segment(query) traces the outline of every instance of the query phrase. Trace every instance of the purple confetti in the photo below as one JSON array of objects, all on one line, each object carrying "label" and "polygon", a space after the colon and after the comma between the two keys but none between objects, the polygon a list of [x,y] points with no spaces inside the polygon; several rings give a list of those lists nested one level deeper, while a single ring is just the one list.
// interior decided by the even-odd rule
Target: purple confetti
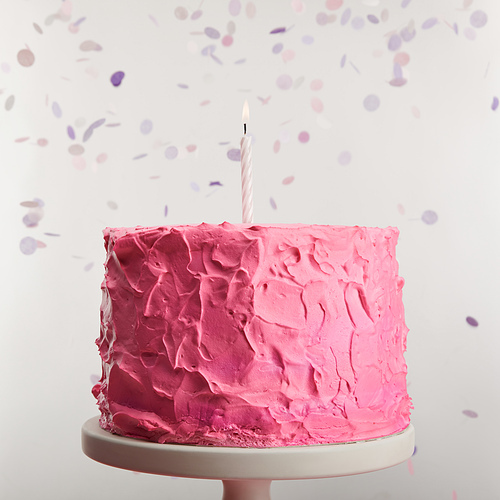
[{"label": "purple confetti", "polygon": [[380,105],[380,101],[379,97],[373,94],[371,94],[364,98],[363,105],[366,110],[371,112],[376,110],[378,109]]},{"label": "purple confetti", "polygon": [[220,181],[213,181],[209,183],[209,186],[221,186],[221,187],[223,186]]},{"label": "purple confetti", "polygon": [[351,161],[351,153],[348,151],[342,151],[339,156],[338,158],[338,162],[339,164],[344,166],[349,164]]},{"label": "purple confetti", "polygon": [[192,189],[196,192],[199,192],[200,190],[199,185],[195,182],[191,182],[190,185]]},{"label": "purple confetti", "polygon": [[165,156],[167,159],[172,160],[176,158],[178,154],[178,150],[177,147],[173,146],[169,146],[165,151]]},{"label": "purple confetti", "polygon": [[151,133],[153,126],[152,120],[146,119],[142,121],[140,125],[140,132],[144,135]]},{"label": "purple confetti", "polygon": [[349,20],[351,16],[351,9],[349,8],[347,8],[343,13],[341,17],[341,21],[340,22],[342,26],[346,24]]},{"label": "purple confetti", "polygon": [[499,105],[499,100],[497,96],[493,97],[493,101],[491,107],[491,108],[495,112]]},{"label": "purple confetti", "polygon": [[84,266],[84,271],[87,272],[91,270],[94,267],[94,263],[92,262],[89,263]]},{"label": "purple confetti", "polygon": [[67,133],[70,139],[74,140],[76,136],[74,130],[72,126],[68,126],[67,129]]},{"label": "purple confetti", "polygon": [[357,16],[352,19],[351,24],[352,28],[356,30],[359,30],[363,28],[365,23],[363,18],[359,16]]},{"label": "purple confetti", "polygon": [[462,413],[466,416],[470,418],[476,418],[478,417],[478,413],[472,410],[463,410]]},{"label": "purple confetti", "polygon": [[240,161],[241,159],[241,153],[240,149],[231,149],[227,152],[227,156],[230,160],[235,161]]},{"label": "purple confetti", "polygon": [[280,28],[276,28],[270,31],[270,34],[275,34],[282,33],[286,32],[286,28],[284,27],[278,27]]},{"label": "purple confetti", "polygon": [[214,54],[210,54],[211,59],[215,61],[217,63],[221,65],[223,64],[221,60],[216,56]]},{"label": "purple confetti", "polygon": [[328,21],[328,17],[326,13],[322,12],[319,12],[316,17],[316,21],[318,25],[322,26],[326,25]]},{"label": "purple confetti", "polygon": [[241,10],[241,4],[239,0],[231,0],[229,4],[229,13],[233,16],[238,16]]},{"label": "purple confetti", "polygon": [[426,20],[422,25],[422,29],[429,29],[433,27],[438,23],[438,19],[433,17]]},{"label": "purple confetti", "polygon": [[138,160],[148,156],[147,152],[142,154],[137,155],[131,159],[135,160]]},{"label": "purple confetti", "polygon": [[388,45],[388,49],[392,51],[398,51],[402,44],[402,40],[400,36],[398,34],[394,34],[389,38]]},{"label": "purple confetti", "polygon": [[272,207],[275,211],[277,208],[277,206],[275,200],[271,197],[269,201],[270,201],[271,208]]},{"label": "purple confetti", "polygon": [[292,79],[289,75],[285,74],[281,75],[280,75],[276,81],[276,85],[281,89],[283,90],[287,90],[291,88],[293,84],[293,80]]},{"label": "purple confetti", "polygon": [[430,210],[428,210],[423,213],[421,217],[422,221],[426,224],[431,225],[436,223],[438,219],[438,215],[434,211]]},{"label": "purple confetti", "polygon": [[309,35],[304,35],[302,38],[302,42],[307,45],[310,45],[314,43],[314,37],[313,37]]},{"label": "purple confetti", "polygon": [[105,123],[105,117],[94,122],[88,127],[83,136],[82,142],[86,142],[92,136],[94,129],[98,128],[99,127]]},{"label": "purple confetti", "polygon": [[343,68],[344,68],[346,61],[346,54],[344,54],[341,59],[340,67]]},{"label": "purple confetti", "polygon": [[402,68],[400,64],[396,62],[393,67],[393,74],[395,78],[402,78],[403,76],[402,72]]},{"label": "purple confetti", "polygon": [[407,82],[408,81],[404,78],[400,77],[396,77],[389,81],[389,83],[391,86],[398,87],[404,86]]},{"label": "purple confetti", "polygon": [[205,35],[212,39],[219,39],[220,37],[220,32],[214,28],[210,27],[206,27],[204,31]]},{"label": "purple confetti", "polygon": [[470,19],[470,23],[473,27],[477,28],[481,28],[485,26],[487,22],[488,18],[486,13],[480,10],[476,10],[471,14]]},{"label": "purple confetti", "polygon": [[30,237],[24,237],[20,242],[20,249],[22,253],[26,255],[30,255],[34,253],[36,251],[37,247],[37,242],[34,238]]},{"label": "purple confetti", "polygon": [[408,6],[411,1],[412,0],[402,0],[401,7],[402,8],[406,8]]},{"label": "purple confetti", "polygon": [[195,20],[201,17],[203,12],[201,10],[197,10],[193,12],[191,16],[191,20]]},{"label": "purple confetti", "polygon": [[204,56],[208,56],[212,54],[215,51],[216,47],[215,45],[208,45],[201,50],[201,54]]},{"label": "purple confetti", "polygon": [[374,24],[378,24],[380,22],[378,18],[374,15],[372,14],[368,14],[367,17],[368,21]]},{"label": "purple confetti", "polygon": [[57,118],[61,118],[62,114],[62,111],[58,103],[54,101],[52,104],[52,111],[55,117]]},{"label": "purple confetti", "polygon": [[479,325],[478,321],[474,318],[470,316],[467,316],[466,318],[466,322],[470,325],[474,327],[477,327]]},{"label": "purple confetti", "polygon": [[120,85],[125,75],[123,71],[117,71],[111,76],[110,80],[112,84],[112,85],[116,87]]},{"label": "purple confetti", "polygon": [[45,232],[44,235],[52,237],[60,237],[60,234],[56,233]]},{"label": "purple confetti", "polygon": [[401,30],[400,35],[403,40],[403,41],[408,42],[412,40],[415,36],[416,35],[416,31],[414,30],[410,32],[407,26]]},{"label": "purple confetti", "polygon": [[272,51],[274,54],[278,54],[282,51],[283,47],[283,45],[282,43],[278,43],[273,46]]},{"label": "purple confetti", "polygon": [[165,205],[164,210],[164,217],[167,217],[168,213],[168,207],[169,206]]},{"label": "purple confetti", "polygon": [[90,376],[90,381],[92,385],[94,385],[98,383],[100,379],[99,375],[93,374]]},{"label": "purple confetti", "polygon": [[234,64],[242,64],[246,62],[246,59],[244,58],[242,59],[240,59],[234,62]]},{"label": "purple confetti", "polygon": [[177,86],[182,89],[189,89],[189,86],[187,84],[179,83]]}]

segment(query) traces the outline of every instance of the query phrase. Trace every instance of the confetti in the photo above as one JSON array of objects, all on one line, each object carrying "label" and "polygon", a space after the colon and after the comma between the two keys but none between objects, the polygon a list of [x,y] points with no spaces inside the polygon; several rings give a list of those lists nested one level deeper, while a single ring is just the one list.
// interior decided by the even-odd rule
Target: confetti
[{"label": "confetti", "polygon": [[44,147],[48,145],[48,140],[45,138],[39,138],[37,141],[37,145],[41,147]]},{"label": "confetti", "polygon": [[200,9],[196,10],[191,14],[191,20],[195,20],[199,19],[202,15],[203,13]]},{"label": "confetti", "polygon": [[57,233],[55,233],[45,232],[44,235],[51,237],[60,237],[61,235]]},{"label": "confetti", "polygon": [[326,13],[322,12],[319,12],[316,17],[316,21],[318,25],[323,26],[327,24],[328,22],[328,17]]},{"label": "confetti", "polygon": [[380,100],[379,97],[373,94],[371,94],[364,98],[363,104],[364,108],[368,111],[373,112],[371,111],[375,111],[379,108],[380,104]]},{"label": "confetti", "polygon": [[309,141],[310,137],[309,133],[307,131],[303,131],[299,133],[298,138],[299,142],[303,143],[307,143]]},{"label": "confetti", "polygon": [[180,20],[184,20],[188,17],[188,13],[187,9],[182,6],[179,6],[174,10],[174,14],[176,18]]},{"label": "confetti", "polygon": [[466,416],[470,418],[476,418],[478,417],[478,413],[472,410],[469,410],[467,409],[462,411],[462,413]]},{"label": "confetti", "polygon": [[411,111],[415,118],[420,118],[421,114],[420,115],[420,111],[416,106],[412,106]]},{"label": "confetti", "polygon": [[493,100],[491,105],[491,109],[495,112],[499,105],[499,100],[497,96],[493,97]]},{"label": "confetti", "polygon": [[23,217],[22,221],[25,226],[30,228],[37,227],[39,222],[43,217],[43,213],[44,212],[39,209],[34,209],[27,214]]},{"label": "confetti", "polygon": [[4,73],[9,73],[11,69],[9,64],[5,62],[4,61],[1,65],[1,68]]},{"label": "confetti", "polygon": [[346,61],[346,54],[344,54],[341,59],[340,66],[342,68],[344,68]]},{"label": "confetti", "polygon": [[409,63],[410,57],[407,53],[403,52],[398,52],[394,57],[393,61],[401,66],[405,66]]},{"label": "confetti", "polygon": [[348,151],[343,151],[339,154],[338,159],[338,163],[343,166],[348,165],[351,161],[351,153]]},{"label": "confetti", "polygon": [[24,142],[30,139],[28,138],[30,137],[22,137],[14,140],[16,141],[14,142],[19,143]]},{"label": "confetti", "polygon": [[99,127],[105,123],[105,118],[102,118],[92,123],[86,130],[83,135],[83,142],[85,142],[89,140],[93,133],[94,129],[98,128]]},{"label": "confetti", "polygon": [[286,28],[284,27],[279,27],[270,31],[270,34],[277,34],[286,32]]},{"label": "confetti", "polygon": [[241,153],[240,149],[231,149],[227,152],[227,156],[230,160],[235,161],[240,161],[241,159]]},{"label": "confetti", "polygon": [[39,206],[39,204],[38,202],[34,200],[35,201],[25,201],[20,203],[21,206],[29,208],[35,208]]},{"label": "confetti", "polygon": [[62,114],[62,111],[59,104],[58,103],[54,101],[52,104],[52,109],[53,115],[57,118],[61,118]]},{"label": "confetti", "polygon": [[20,249],[22,253],[26,255],[30,255],[34,253],[36,251],[37,247],[37,243],[35,239],[31,237],[24,237],[20,242]]},{"label": "confetti", "polygon": [[272,51],[274,54],[278,54],[282,51],[283,47],[283,44],[281,43],[277,43],[272,47]]},{"label": "confetti", "polygon": [[151,133],[153,126],[152,120],[146,119],[142,121],[140,125],[140,132],[144,135]]},{"label": "confetti", "polygon": [[408,6],[411,1],[412,0],[402,0],[401,7],[402,8],[406,8]]},{"label": "confetti", "polygon": [[164,210],[164,217],[167,217],[168,213],[168,207],[169,206],[165,205]]},{"label": "confetti", "polygon": [[465,27],[463,31],[464,32],[464,36],[469,40],[474,41],[476,38],[476,32],[473,28],[469,27]]},{"label": "confetti", "polygon": [[327,0],[326,3],[326,8],[329,10],[338,10],[343,4],[343,0]]},{"label": "confetti", "polygon": [[36,31],[40,34],[43,34],[43,32],[39,25],[37,23],[33,23],[33,26]]},{"label": "confetti", "polygon": [[234,34],[236,30],[236,26],[234,22],[235,21],[229,21],[227,25],[227,32],[229,35],[233,35]]},{"label": "confetti", "polygon": [[186,146],[186,150],[191,153],[192,152],[196,151],[197,147],[197,146],[193,144],[189,144],[191,145]]},{"label": "confetti", "polygon": [[176,146],[170,146],[166,148],[165,153],[165,157],[170,160],[171,160],[175,159],[178,155],[178,150]]},{"label": "confetti", "polygon": [[283,90],[287,90],[291,88],[293,84],[293,80],[292,79],[289,75],[285,74],[281,75],[280,75],[276,81],[276,85],[281,89]]},{"label": "confetti", "polygon": [[125,75],[123,71],[118,71],[114,73],[113,73],[110,79],[112,85],[116,87],[120,85]]},{"label": "confetti", "polygon": [[426,20],[422,25],[422,29],[429,29],[435,26],[438,22],[437,18],[435,18],[434,17]]},{"label": "confetti", "polygon": [[71,155],[78,156],[83,154],[85,150],[84,150],[83,146],[82,146],[78,144],[73,144],[75,145],[71,145],[68,149],[68,151]]},{"label": "confetti", "polygon": [[208,45],[201,50],[201,54],[204,56],[209,56],[216,50],[216,46],[214,45]]},{"label": "confetti", "polygon": [[72,156],[72,163],[75,169],[76,168],[78,170],[84,170],[86,167],[86,161],[84,157],[82,156]]},{"label": "confetti", "polygon": [[85,272],[87,272],[91,270],[94,266],[94,264],[95,263],[91,262],[87,264],[83,268]]},{"label": "confetti", "polygon": [[280,150],[281,143],[280,140],[276,140],[273,145],[273,149],[274,153],[278,153]]},{"label": "confetti", "polygon": [[[221,60],[216,56],[214,54],[210,54],[211,59],[212,59],[217,63],[221,65],[223,64]],[[242,61],[244,61],[243,59]]]},{"label": "confetti", "polygon": [[363,28],[365,23],[363,18],[359,16],[355,16],[351,21],[351,25],[353,29],[358,30],[362,29]]},{"label": "confetti", "polygon": [[314,111],[318,113],[320,113],[323,111],[324,107],[323,102],[317,97],[313,97],[311,100],[311,106]]},{"label": "confetti", "polygon": [[199,185],[195,182],[191,182],[190,185],[190,186],[195,192],[199,192],[200,190],[200,189]]},{"label": "confetti", "polygon": [[284,178],[282,182],[283,185],[287,185],[291,184],[294,180],[294,176],[289,176],[285,178]]},{"label": "confetti", "polygon": [[32,51],[28,49],[23,49],[19,51],[17,55],[17,59],[20,65],[24,67],[29,67],[33,65],[35,61],[35,57]]},{"label": "confetti", "polygon": [[220,37],[220,32],[214,28],[210,27],[206,27],[204,31],[205,35],[212,39],[219,39]]},{"label": "confetti", "polygon": [[415,36],[416,35],[416,31],[413,29],[414,30],[410,30],[407,26],[400,31],[400,35],[403,41],[408,42],[412,40]]},{"label": "confetti", "polygon": [[476,10],[470,15],[470,19],[469,20],[471,25],[476,28],[481,28],[485,26],[487,22],[488,18],[486,13],[480,10]]},{"label": "confetti", "polygon": [[342,26],[348,23],[350,19],[351,15],[351,9],[349,8],[347,8],[343,13],[341,17],[341,21],[340,22]]},{"label": "confetti", "polygon": [[116,202],[110,200],[110,201],[107,202],[108,209],[109,208],[113,210],[119,209],[118,208],[118,206]]},{"label": "confetti", "polygon": [[232,45],[233,43],[233,37],[230,35],[228,34],[224,36],[221,41],[223,46],[228,47]]},{"label": "confetti", "polygon": [[430,225],[432,225],[436,223],[438,219],[437,213],[431,210],[427,210],[422,214],[421,218],[424,223]]},{"label": "confetti", "polygon": [[387,9],[383,9],[381,13],[381,21],[386,23],[389,18],[389,13]]},{"label": "confetti", "polygon": [[407,460],[408,470],[410,475],[414,475],[414,470],[413,463],[411,459],[411,458]]},{"label": "confetti", "polygon": [[252,2],[248,2],[246,8],[246,14],[249,19],[253,19],[255,17],[256,13],[256,7],[254,3]]},{"label": "confetti", "polygon": [[394,34],[389,38],[388,45],[388,49],[392,51],[398,51],[402,44],[402,40],[400,36],[398,34]]},{"label": "confetti", "polygon": [[70,139],[74,140],[76,136],[75,137],[75,132],[72,126],[67,126],[67,133]]},{"label": "confetti", "polygon": [[188,85],[183,83],[181,83],[177,84],[178,87],[182,89],[189,89],[189,86]]},{"label": "confetti", "polygon": [[148,156],[148,154],[146,153],[142,153],[144,154],[140,154],[132,158],[134,160],[138,160]]},{"label": "confetti", "polygon": [[272,207],[275,211],[277,208],[277,206],[275,200],[271,197],[269,201],[270,201],[271,208]]},{"label": "confetti", "polygon": [[237,16],[240,14],[241,8],[241,4],[239,0],[231,0],[229,3],[229,13],[233,16]]},{"label": "confetti", "polygon": [[304,12],[305,11],[305,7],[302,1],[300,0],[292,0],[291,5],[295,13],[300,14]]},{"label": "confetti", "polygon": [[309,35],[304,35],[302,38],[302,42],[306,45],[310,45],[314,43],[314,37],[313,37]]},{"label": "confetti", "polygon": [[404,78],[400,77],[396,77],[389,81],[389,83],[391,86],[398,87],[404,86],[407,82],[408,81]]},{"label": "confetti", "polygon": [[379,19],[374,15],[372,14],[368,14],[367,17],[368,21],[372,23],[373,24],[377,24],[379,23]]},{"label": "confetti", "polygon": [[6,111],[10,111],[13,107],[15,102],[15,98],[14,95],[10,95],[5,102],[5,109]]},{"label": "confetti", "polygon": [[100,51],[102,50],[102,46],[95,42],[91,40],[86,40],[80,44],[80,50],[85,52],[94,51]]},{"label": "confetti", "polygon": [[282,54],[282,58],[285,63],[294,59],[295,57],[295,53],[293,50],[287,49],[289,50],[285,50]]},{"label": "confetti", "polygon": [[98,163],[104,163],[107,159],[108,157],[106,153],[102,153],[97,156],[96,161]]},{"label": "confetti", "polygon": [[402,204],[398,204],[397,206],[398,212],[402,215],[406,214],[405,213],[405,209],[403,205]]},{"label": "confetti", "polygon": [[223,187],[222,183],[218,181],[213,181],[209,183],[209,186],[218,186]]},{"label": "confetti", "polygon": [[466,317],[466,321],[470,326],[477,327],[479,325],[478,321],[474,318],[470,316],[468,316]]}]

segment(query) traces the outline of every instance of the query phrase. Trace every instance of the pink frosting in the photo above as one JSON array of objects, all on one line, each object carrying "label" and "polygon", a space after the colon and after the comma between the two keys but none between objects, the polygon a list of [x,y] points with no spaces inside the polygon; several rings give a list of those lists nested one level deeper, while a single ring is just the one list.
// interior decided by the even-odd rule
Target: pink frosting
[{"label": "pink frosting", "polygon": [[112,432],[162,443],[183,443],[203,445],[265,447],[345,442],[375,438],[402,431],[409,423],[411,404],[406,387],[406,334],[402,296],[403,279],[399,277],[395,251],[398,229],[303,225],[224,225],[196,225],[104,230],[107,255],[101,314],[101,334],[98,343],[103,369],[101,381],[92,389],[101,411],[101,427]]}]

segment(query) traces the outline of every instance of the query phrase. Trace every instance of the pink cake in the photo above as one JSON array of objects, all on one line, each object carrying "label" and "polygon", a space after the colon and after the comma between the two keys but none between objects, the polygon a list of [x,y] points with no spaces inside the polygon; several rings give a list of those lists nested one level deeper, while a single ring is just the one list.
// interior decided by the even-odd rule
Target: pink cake
[{"label": "pink cake", "polygon": [[98,342],[103,371],[100,382],[92,389],[101,411],[100,426],[120,435],[164,443],[246,447],[268,447],[346,442],[376,438],[403,431],[409,424],[411,402],[406,389],[406,364],[403,356],[407,336],[402,299],[403,278],[399,277],[395,251],[398,229],[304,225],[255,225],[228,223],[104,230],[107,254],[101,313],[101,333]]}]

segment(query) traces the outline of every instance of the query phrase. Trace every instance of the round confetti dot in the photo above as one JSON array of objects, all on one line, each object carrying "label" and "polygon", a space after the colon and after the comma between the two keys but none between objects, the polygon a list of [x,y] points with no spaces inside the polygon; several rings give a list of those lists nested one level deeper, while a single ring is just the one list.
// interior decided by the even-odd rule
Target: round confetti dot
[{"label": "round confetti dot", "polygon": [[173,146],[169,146],[165,151],[165,157],[170,160],[171,160],[175,159],[178,155],[178,151],[177,147]]},{"label": "round confetti dot", "polygon": [[343,4],[343,0],[327,0],[326,3],[326,8],[329,10],[338,10]]},{"label": "round confetti dot", "polygon": [[352,9],[348,8],[342,13],[340,24],[341,23],[342,26],[347,24],[349,22],[351,15],[351,10]]},{"label": "round confetti dot", "polygon": [[288,62],[294,59],[295,57],[295,52],[289,48],[282,53],[282,58],[284,62]]},{"label": "round confetti dot", "polygon": [[284,129],[280,131],[279,135],[279,139],[281,143],[286,144],[286,143],[290,142],[290,135],[288,131]]},{"label": "round confetti dot", "polygon": [[9,73],[11,69],[9,64],[5,62],[4,61],[1,65],[1,68],[4,73]]},{"label": "round confetti dot", "polygon": [[478,413],[472,410],[466,410],[468,409],[462,411],[462,413],[466,416],[470,418],[476,418],[478,417]]},{"label": "round confetti dot", "polygon": [[499,105],[499,100],[497,96],[493,97],[493,100],[491,105],[491,109],[495,112]]},{"label": "round confetti dot", "polygon": [[313,97],[311,100],[311,106],[314,111],[318,113],[320,113],[323,111],[324,107],[323,102],[317,97]]},{"label": "round confetti dot", "polygon": [[389,38],[388,45],[388,49],[392,51],[398,51],[402,44],[402,40],[400,36],[398,34],[394,34]]},{"label": "round confetti dot", "polygon": [[438,19],[433,17],[426,20],[422,25],[422,29],[429,29],[433,27],[438,23]]},{"label": "round confetti dot", "polygon": [[197,146],[193,144],[189,144],[191,145],[186,146],[186,150],[190,153],[196,151],[197,147]]},{"label": "round confetti dot", "polygon": [[68,151],[71,155],[78,156],[83,154],[85,150],[84,150],[83,146],[82,146],[78,144],[73,144],[75,145],[71,145],[68,149]]},{"label": "round confetti dot", "polygon": [[287,90],[291,88],[293,84],[293,80],[292,79],[289,75],[286,74],[280,75],[276,81],[277,87],[283,90]]},{"label": "round confetti dot", "polygon": [[477,327],[479,325],[478,321],[474,318],[470,316],[468,316],[466,317],[466,321],[470,326]]},{"label": "round confetti dot", "polygon": [[282,182],[283,185],[287,185],[291,184],[294,180],[294,176],[289,176],[285,178],[284,178]]},{"label": "round confetti dot", "polygon": [[39,138],[37,141],[37,145],[41,147],[44,147],[48,145],[48,140],[45,138]]},{"label": "round confetti dot", "polygon": [[227,157],[232,161],[240,161],[241,159],[241,153],[240,149],[238,149],[232,148],[234,149],[230,149],[227,153]]},{"label": "round confetti dot", "polygon": [[464,36],[469,40],[474,41],[476,38],[476,32],[473,28],[469,27],[465,27],[463,31],[464,32]]},{"label": "round confetti dot", "polygon": [[36,227],[40,221],[43,217],[43,213],[40,209],[36,209],[31,211],[23,217],[22,221],[25,226],[28,227],[33,228],[31,227]]},{"label": "round confetti dot", "polygon": [[487,22],[488,18],[486,13],[481,10],[476,10],[470,15],[470,19],[469,20],[471,25],[476,28],[481,28],[485,26]]},{"label": "round confetti dot", "polygon": [[140,125],[140,132],[144,135],[151,133],[153,126],[152,120],[146,119],[142,121]]},{"label": "round confetti dot", "polygon": [[274,153],[278,153],[280,150],[281,144],[280,140],[276,140],[273,145],[273,149]]},{"label": "round confetti dot", "polygon": [[204,31],[205,35],[212,39],[218,39],[220,38],[220,34],[219,31],[214,28],[210,27],[206,27]]},{"label": "round confetti dot", "polygon": [[17,55],[17,59],[20,65],[25,67],[29,67],[33,65],[35,60],[35,57],[32,51],[28,49],[23,49],[19,51]]},{"label": "round confetti dot", "polygon": [[352,19],[351,24],[352,28],[356,30],[359,30],[363,28],[365,23],[363,18],[359,16],[357,16]]},{"label": "round confetti dot", "polygon": [[239,0],[230,0],[229,5],[229,13],[233,16],[237,16],[240,14],[241,8],[241,4]]},{"label": "round confetti dot", "polygon": [[306,45],[310,45],[314,43],[314,37],[313,37],[309,35],[304,35],[302,38],[302,42]]},{"label": "round confetti dot", "polygon": [[200,9],[196,10],[191,14],[191,20],[195,20],[199,19],[202,15],[203,14],[202,10],[198,10]]},{"label": "round confetti dot", "polygon": [[319,79],[316,79],[312,81],[310,85],[311,90],[316,91],[318,91],[322,89],[323,87],[323,81]]},{"label": "round confetti dot", "polygon": [[108,209],[109,208],[113,210],[119,209],[118,208],[118,206],[116,202],[110,200],[110,201],[107,202]]},{"label": "round confetti dot", "polygon": [[281,43],[277,43],[272,47],[272,51],[274,54],[278,54],[282,51],[283,47],[283,44]]},{"label": "round confetti dot", "polygon": [[106,153],[102,153],[97,156],[96,161],[98,163],[104,163],[107,159],[108,157]]},{"label": "round confetti dot", "polygon": [[348,151],[343,151],[339,154],[338,159],[338,163],[343,166],[348,165],[351,161],[351,153]]},{"label": "round confetti dot", "polygon": [[303,131],[299,133],[298,138],[299,142],[303,143],[307,143],[309,141],[310,137],[309,133],[307,131]]},{"label": "round confetti dot", "polygon": [[20,242],[20,249],[22,253],[26,255],[30,255],[34,253],[36,251],[37,247],[37,243],[35,239],[31,237],[24,237]]},{"label": "round confetti dot", "polygon": [[113,73],[110,79],[112,85],[116,87],[120,85],[125,75],[123,71],[118,71],[114,73]]},{"label": "round confetti dot", "polygon": [[407,53],[403,52],[398,52],[394,57],[393,61],[401,66],[405,66],[409,63],[410,59],[410,57]]},{"label": "round confetti dot", "polygon": [[256,13],[256,7],[254,3],[252,2],[248,2],[246,6],[246,12],[247,18],[252,19],[255,17]]},{"label": "round confetti dot", "polygon": [[84,157],[82,156],[72,156],[72,161],[73,167],[77,169],[78,170],[84,170],[86,167],[86,161]]},{"label": "round confetti dot", "polygon": [[368,14],[367,17],[368,21],[372,23],[373,24],[377,24],[379,23],[379,19],[374,15],[372,14]]},{"label": "round confetti dot", "polygon": [[182,6],[179,6],[174,10],[174,14],[177,19],[181,20],[185,20],[188,16],[188,12],[186,8]]},{"label": "round confetti dot", "polygon": [[316,16],[316,21],[318,25],[323,26],[327,24],[328,22],[328,18],[327,14],[323,12],[319,12]]},{"label": "round confetti dot", "polygon": [[15,98],[14,95],[10,95],[5,102],[5,109],[6,111],[10,111],[13,107],[15,102]]},{"label": "round confetti dot", "polygon": [[379,108],[380,104],[380,100],[378,96],[373,94],[371,94],[364,98],[363,104],[364,108],[368,111],[373,112],[371,111],[375,111]]},{"label": "round confetti dot", "polygon": [[431,210],[427,210],[422,214],[421,218],[424,223],[430,225],[432,225],[436,223],[438,219],[437,213]]},{"label": "round confetti dot", "polygon": [[52,109],[53,115],[57,118],[61,118],[62,114],[62,111],[58,103],[54,101],[52,104]]},{"label": "round confetti dot", "polygon": [[221,42],[223,46],[228,47],[232,45],[233,43],[233,38],[232,36],[228,34],[223,37]]}]

